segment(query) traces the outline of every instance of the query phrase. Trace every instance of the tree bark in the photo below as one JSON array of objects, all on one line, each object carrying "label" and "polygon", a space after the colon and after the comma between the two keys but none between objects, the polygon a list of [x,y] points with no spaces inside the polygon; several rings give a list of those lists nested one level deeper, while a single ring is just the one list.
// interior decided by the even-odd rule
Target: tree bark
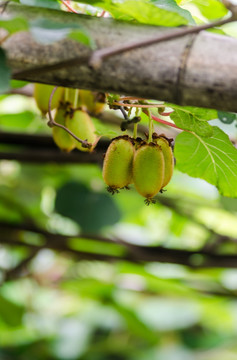
[{"label": "tree bark", "polygon": [[[70,87],[131,95],[152,99],[167,101],[182,105],[190,105],[237,112],[237,40],[233,38],[222,36],[207,32],[203,32],[129,51],[106,59],[98,69],[92,69],[89,65],[92,50],[73,40],[65,39],[49,45],[43,45],[35,41],[29,33],[21,32],[15,34],[5,41],[3,46],[7,53],[9,64],[13,72],[13,77],[17,79],[46,83]],[[101,18],[79,15],[41,8],[36,8],[15,4],[8,4],[3,15],[22,15],[31,20],[42,18],[65,24],[76,23],[85,28],[95,43],[98,50],[107,47],[150,38],[155,35],[178,31],[176,28],[164,28],[124,22],[106,18]]]}]

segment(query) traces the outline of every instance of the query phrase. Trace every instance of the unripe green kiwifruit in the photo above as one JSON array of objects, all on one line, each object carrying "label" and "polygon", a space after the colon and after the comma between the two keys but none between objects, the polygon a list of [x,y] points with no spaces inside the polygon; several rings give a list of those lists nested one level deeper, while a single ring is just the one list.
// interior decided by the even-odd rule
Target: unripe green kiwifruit
[{"label": "unripe green kiwifruit", "polygon": [[90,113],[94,114],[98,114],[103,111],[103,110],[105,106],[105,101],[102,102],[101,100],[105,100],[103,96],[98,97],[98,101],[97,98],[97,94],[99,94],[88,90],[79,90],[79,100],[80,106],[85,106],[87,111]]},{"label": "unripe green kiwifruit", "polygon": [[174,159],[172,150],[168,140],[166,138],[162,137],[158,137],[156,140],[156,142],[161,148],[163,153],[165,165],[164,174],[164,178],[162,186],[162,188],[166,186],[170,181],[173,174],[174,164]]},{"label": "unripe green kiwifruit", "polygon": [[[34,96],[37,106],[43,115],[45,115],[48,111],[48,105],[50,97],[51,94],[55,86],[53,85],[48,85],[37,83],[36,83],[34,87]],[[64,90],[64,88],[60,87],[58,87],[53,96],[51,104],[51,110],[52,110],[58,107],[61,99],[63,98]]]},{"label": "unripe green kiwifruit", "polygon": [[72,115],[68,115],[66,118],[66,127],[75,135],[82,140],[87,140],[87,142],[94,145],[90,148],[83,147],[81,143],[77,141],[76,142],[76,148],[84,152],[91,152],[94,148],[97,139],[97,135],[95,133],[96,130],[94,124],[91,119],[89,115],[84,111],[80,110],[75,110]]},{"label": "unripe green kiwifruit", "polygon": [[129,137],[127,136],[121,136],[113,140],[109,146],[105,155],[103,167],[103,178],[105,182],[108,186],[108,191],[112,192],[112,193],[116,192],[120,189],[128,186],[132,181],[132,166],[134,154],[134,147]]},{"label": "unripe green kiwifruit", "polygon": [[163,184],[165,163],[164,162],[164,157],[160,146],[154,143],[148,143],[150,144],[145,144],[138,148],[135,153],[133,163],[133,179],[135,187],[139,194],[140,194],[146,198],[145,202],[148,204],[151,202],[155,202],[151,199],[161,190]]},{"label": "unripe green kiwifruit", "polygon": [[[53,139],[57,146],[63,150],[64,151],[69,152],[75,148],[76,144],[76,140],[68,133],[63,129],[59,127],[55,126],[52,129],[52,131]],[[66,110],[65,106],[59,106],[56,113],[54,120],[57,123],[66,126],[65,122],[66,116]]]}]

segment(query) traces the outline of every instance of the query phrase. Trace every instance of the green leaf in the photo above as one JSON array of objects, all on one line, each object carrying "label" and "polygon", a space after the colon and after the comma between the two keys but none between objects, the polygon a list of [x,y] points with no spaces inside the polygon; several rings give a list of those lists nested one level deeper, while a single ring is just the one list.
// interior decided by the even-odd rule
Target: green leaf
[{"label": "green leaf", "polygon": [[0,80],[1,78],[0,85],[0,94],[3,93],[4,93],[10,90],[10,85],[11,73],[9,68],[7,64],[7,61],[5,53],[3,49],[1,47],[0,49]]},{"label": "green leaf", "polygon": [[30,26],[30,31],[35,40],[45,45],[53,43],[61,40],[68,37],[89,46],[94,46],[94,44],[87,33],[86,30],[79,25],[74,23],[69,23],[65,24],[60,22],[51,21],[41,18],[43,19],[38,19],[31,21]]},{"label": "green leaf", "polygon": [[117,19],[130,21],[134,19],[135,20],[141,23],[146,24],[161,26],[176,26],[185,25],[189,23],[193,23],[191,16],[187,11],[182,9],[175,5],[173,0],[168,0],[167,5],[163,0],[155,1],[149,0],[151,1],[143,0],[128,0],[120,1],[116,2],[111,0],[101,1],[80,1],[79,2],[88,4],[99,7],[109,12],[113,17]]},{"label": "green leaf", "polygon": [[7,324],[12,327],[15,327],[21,325],[24,312],[24,308],[23,307],[12,302],[7,299],[0,294],[0,318]]},{"label": "green leaf", "polygon": [[10,114],[0,114],[0,126],[6,130],[19,130],[19,128],[23,130],[24,131],[32,122],[35,118],[35,114],[33,112],[29,111],[25,111],[14,114],[16,113]]},{"label": "green leaf", "polygon": [[208,19],[212,20],[223,17],[224,16],[228,13],[228,11],[225,7],[220,1],[216,0],[204,0],[206,1],[200,0],[192,0],[192,4],[196,5],[202,14],[204,16]]},{"label": "green leaf", "polygon": [[114,225],[120,218],[120,212],[119,210],[110,196],[104,193],[97,193],[90,191],[87,187],[82,184],[74,182],[71,182],[66,184],[58,190],[56,200],[55,207],[57,212],[62,215],[70,218],[79,224],[84,231],[90,233],[95,233],[105,226]]},{"label": "green leaf", "polygon": [[11,83],[11,88],[20,88],[25,86],[30,82],[18,80],[11,80],[10,85]]},{"label": "green leaf", "polygon": [[180,171],[184,172],[193,177],[199,177],[216,186],[221,194],[228,197],[237,197],[237,149],[232,144],[228,137],[222,130],[215,126],[213,129],[213,136],[208,138],[198,136],[197,134],[184,132],[178,135],[176,139],[174,152],[176,159],[176,163],[177,167]]},{"label": "green leaf", "polygon": [[177,126],[185,130],[193,131],[198,135],[208,137],[212,136],[213,132],[213,128],[206,122],[217,118],[217,110],[199,108],[195,107],[181,107],[174,105],[168,104],[167,106],[174,107],[174,112],[170,116]]},{"label": "green leaf", "polygon": [[10,35],[16,32],[21,31],[25,31],[29,29],[26,19],[25,19],[21,17],[14,17],[16,18],[6,19],[1,19],[0,22],[0,28],[3,28],[7,30]]},{"label": "green leaf", "polygon": [[232,124],[236,119],[237,121],[237,115],[235,113],[231,113],[227,112],[218,111],[218,117],[221,122],[225,124]]},{"label": "green leaf", "polygon": [[67,37],[78,42],[83,44],[93,49],[97,48],[96,47],[95,43],[92,38],[88,35],[84,29],[82,30],[75,30],[70,32]]},{"label": "green leaf", "polygon": [[55,9],[61,10],[60,9],[60,5],[58,1],[56,0],[20,0],[20,3],[31,6],[40,7]]},{"label": "green leaf", "polygon": [[115,243],[111,243],[99,241],[91,239],[76,238],[72,238],[68,240],[69,247],[77,251],[87,252],[90,253],[107,255],[114,256],[121,256],[125,255],[126,251],[121,245]]},{"label": "green leaf", "polygon": [[176,26],[185,25],[189,22],[185,17],[176,12],[171,11],[157,6],[156,5],[144,0],[126,0],[121,3],[116,3],[116,11],[123,15],[127,15],[141,23],[154,25],[161,26]]},{"label": "green leaf", "polygon": [[130,309],[115,301],[112,302],[114,308],[116,309],[118,313],[122,316],[126,323],[128,329],[131,333],[148,342],[152,344],[156,344],[157,342],[157,336],[147,325],[142,322],[134,311],[134,310]]},{"label": "green leaf", "polygon": [[69,280],[65,281],[61,284],[62,288],[79,295],[81,297],[85,297],[97,299],[111,299],[113,291],[114,291],[115,287],[115,285],[107,282],[103,282],[96,279],[90,279],[92,278],[84,279],[83,278],[79,280],[81,281]]},{"label": "green leaf", "polygon": [[151,0],[151,2],[161,9],[164,9],[173,12],[177,13],[183,17],[188,20],[189,24],[195,24],[195,22],[190,12],[178,6],[176,2],[173,0]]}]

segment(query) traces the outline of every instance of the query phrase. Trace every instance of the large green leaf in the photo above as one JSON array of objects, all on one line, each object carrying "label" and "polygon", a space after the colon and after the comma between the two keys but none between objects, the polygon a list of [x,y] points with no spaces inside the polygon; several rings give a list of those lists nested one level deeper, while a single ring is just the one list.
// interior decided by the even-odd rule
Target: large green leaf
[{"label": "large green leaf", "polygon": [[116,5],[116,10],[125,15],[129,15],[136,20],[141,23],[154,25],[165,26],[175,26],[184,25],[188,23],[187,19],[176,12],[172,12],[167,10],[163,8],[160,8],[153,4],[143,0],[127,0],[122,3]]},{"label": "large green leaf", "polygon": [[80,2],[96,6],[102,8],[110,13],[114,18],[124,20],[135,20],[141,23],[160,26],[176,26],[185,25],[191,22],[191,18],[185,10],[179,9],[179,7],[174,5],[174,2],[170,0],[169,3],[165,4],[164,1],[156,1],[155,5],[153,1],[141,0],[126,0],[115,2],[111,0],[101,1],[88,1],[78,1]]},{"label": "large green leaf", "polygon": [[197,6],[200,11],[202,14],[202,15],[211,20],[213,20],[219,18],[220,18],[226,15],[228,11],[225,7],[220,1],[216,0],[204,0],[206,1],[200,0],[192,0],[191,3]]},{"label": "large green leaf", "polygon": [[208,137],[212,136],[213,132],[213,128],[206,122],[217,118],[217,110],[199,108],[195,107],[183,107],[175,105],[168,105],[174,108],[174,112],[170,115],[171,119],[175,122],[176,125],[185,130],[189,130],[194,132],[198,135]]},{"label": "large green leaf", "polygon": [[177,13],[183,17],[187,19],[190,24],[195,24],[195,22],[190,13],[190,12],[184,9],[183,9],[179,6],[177,4],[174,0],[151,0],[151,2],[155,4],[158,7],[162,9],[163,9]]},{"label": "large green leaf", "polygon": [[10,90],[10,85],[11,73],[9,68],[7,64],[7,61],[5,53],[3,49],[1,47],[0,49],[0,80],[1,78],[0,85],[0,94],[3,93],[4,93]]},{"label": "large green leaf", "polygon": [[177,136],[175,144],[175,149],[176,165],[179,170],[188,174],[193,177],[199,177],[216,186],[222,195],[230,197],[237,197],[237,149],[232,144],[228,137],[222,130],[217,127],[213,127],[213,136],[208,138],[202,137],[194,133],[183,132]]}]

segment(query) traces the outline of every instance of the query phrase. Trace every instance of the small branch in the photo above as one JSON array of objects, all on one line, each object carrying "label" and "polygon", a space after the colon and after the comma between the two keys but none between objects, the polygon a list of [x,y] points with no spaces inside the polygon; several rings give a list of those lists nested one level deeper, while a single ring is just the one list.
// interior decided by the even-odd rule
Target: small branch
[{"label": "small branch", "polygon": [[122,106],[120,107],[119,108],[119,109],[121,112],[125,120],[128,121],[129,119],[129,118],[124,108]]},{"label": "small branch", "polygon": [[99,151],[88,153],[90,152],[81,152],[76,150],[70,153],[66,153],[58,149],[52,150],[46,149],[48,150],[38,150],[33,147],[23,151],[9,152],[0,152],[0,160],[14,160],[19,161],[23,163],[33,163],[42,164],[46,163],[67,164],[83,164],[94,163],[98,164],[102,163],[103,159],[103,151],[97,152]]},{"label": "small branch", "polygon": [[58,87],[55,87],[52,92],[50,96],[48,107],[48,111],[49,117],[48,126],[51,127],[55,126],[61,128],[67,132],[76,140],[81,143],[83,147],[87,148],[91,148],[92,146],[92,144],[88,143],[88,141],[87,140],[83,140],[79,138],[67,128],[63,125],[57,123],[53,120],[51,112],[51,107],[52,99]]},{"label": "small branch", "polygon": [[218,26],[220,26],[236,20],[235,16],[233,14],[229,18],[216,21],[212,23],[202,25],[190,28],[185,28],[181,29],[177,32],[178,31],[168,33],[163,35],[159,35],[145,40],[140,41],[136,41],[121,45],[112,46],[108,48],[100,49],[93,52],[91,57],[89,63],[93,68],[98,69],[101,65],[103,60],[116,55],[139,48],[167,41],[181,37],[192,34]]},{"label": "small branch", "polygon": [[126,103],[114,102],[110,105],[114,106],[112,105],[123,107],[127,107],[144,108],[162,108],[165,106],[161,104],[134,104]]},{"label": "small branch", "polygon": [[[80,259],[111,261],[129,261],[137,263],[150,262],[159,262],[180,264],[195,268],[221,267],[232,268],[237,268],[237,255],[221,254],[217,254],[202,250],[192,251],[166,248],[161,246],[139,246],[131,244],[119,239],[111,239],[100,236],[81,234],[78,235],[78,242],[80,242],[80,238],[84,238],[93,239],[104,242],[117,243],[126,249],[125,255],[118,255],[98,254],[75,250],[69,247],[68,242],[70,236],[59,235],[31,226],[9,224],[0,223],[0,228],[6,229],[7,228],[18,230],[36,232],[41,234],[45,237],[46,241],[44,248],[48,248],[64,252],[70,253]],[[24,243],[20,241],[8,239],[1,239],[1,243],[14,246],[21,246],[33,249],[40,249],[43,247],[40,246]],[[195,263],[195,258],[198,254],[200,262]],[[73,236],[75,239],[77,236]]]},{"label": "small branch", "polygon": [[157,117],[153,115],[151,115],[152,119],[157,122],[170,126],[179,130],[182,130],[187,131],[185,130],[180,128],[175,125],[175,124],[168,121],[166,121]]},{"label": "small branch", "polygon": [[3,14],[7,6],[10,1],[11,0],[7,0],[0,3],[0,14]]},{"label": "small branch", "polygon": [[78,12],[69,5],[68,1],[64,0],[61,0],[61,1],[64,5],[69,11],[74,13],[79,14]]},{"label": "small branch", "polygon": [[36,248],[31,249],[30,254],[30,255],[20,262],[18,265],[11,269],[5,272],[4,277],[4,281],[9,281],[17,278],[21,275],[22,271],[26,270],[27,265],[30,263],[42,248],[40,247]]}]

